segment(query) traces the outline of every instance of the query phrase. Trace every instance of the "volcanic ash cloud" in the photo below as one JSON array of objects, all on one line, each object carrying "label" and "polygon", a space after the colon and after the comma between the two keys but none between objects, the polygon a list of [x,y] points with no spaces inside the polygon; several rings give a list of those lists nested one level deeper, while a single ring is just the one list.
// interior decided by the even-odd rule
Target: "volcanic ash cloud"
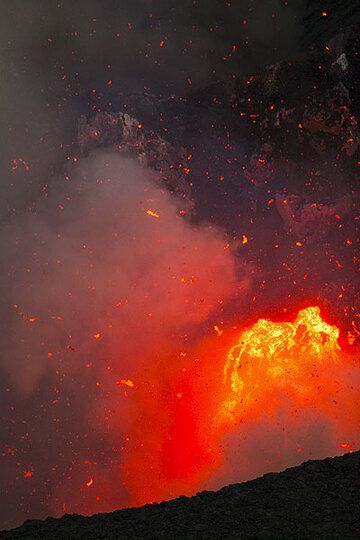
[{"label": "volcanic ash cloud", "polygon": [[101,152],[79,161],[71,173],[53,185],[50,195],[39,200],[36,206],[2,229],[0,239],[5,265],[2,275],[2,304],[6,328],[0,364],[20,393],[29,395],[43,376],[54,371],[78,374],[90,363],[99,371],[106,360],[120,377],[129,373],[167,343],[174,340],[186,327],[203,321],[237,291],[246,291],[250,285],[245,270],[240,280],[236,275],[235,261],[220,230],[206,225],[193,227],[184,217],[184,202],[173,197],[157,183],[156,175],[129,158],[117,154]]}]

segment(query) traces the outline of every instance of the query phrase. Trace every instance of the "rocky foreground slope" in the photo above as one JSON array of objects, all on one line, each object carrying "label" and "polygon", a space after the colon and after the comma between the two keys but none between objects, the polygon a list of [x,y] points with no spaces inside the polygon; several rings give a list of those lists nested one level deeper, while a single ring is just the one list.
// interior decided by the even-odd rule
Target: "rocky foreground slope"
[{"label": "rocky foreground slope", "polygon": [[87,517],[67,514],[60,519],[49,518],[44,521],[27,521],[19,528],[0,533],[0,539],[50,539],[54,540],[144,538],[188,539],[192,538],[263,539],[320,539],[360,539],[360,451],[340,457],[328,458],[322,461],[310,461],[280,473],[271,473],[252,481],[228,486],[216,492],[203,492],[191,498],[181,497],[171,501]]}]

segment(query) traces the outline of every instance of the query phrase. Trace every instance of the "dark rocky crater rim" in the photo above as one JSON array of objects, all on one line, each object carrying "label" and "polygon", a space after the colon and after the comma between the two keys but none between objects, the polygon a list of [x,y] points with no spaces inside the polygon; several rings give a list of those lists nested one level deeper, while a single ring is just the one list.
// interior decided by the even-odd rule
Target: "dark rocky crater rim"
[{"label": "dark rocky crater rim", "polygon": [[243,483],[229,485],[216,492],[202,492],[191,498],[182,496],[170,501],[86,517],[78,515],[65,515],[59,519],[49,517],[45,521],[34,520],[25,522],[21,527],[0,533],[0,539],[88,539],[151,538],[182,539],[186,538],[277,539],[305,538],[348,539],[360,538],[360,451],[342,456],[307,462],[279,473],[269,473],[257,479]]}]

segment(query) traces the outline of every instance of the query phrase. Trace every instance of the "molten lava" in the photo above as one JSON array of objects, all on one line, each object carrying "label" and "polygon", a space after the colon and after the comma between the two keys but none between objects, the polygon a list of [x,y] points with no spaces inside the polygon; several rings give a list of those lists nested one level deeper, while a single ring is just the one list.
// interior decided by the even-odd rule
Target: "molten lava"
[{"label": "molten lava", "polygon": [[106,409],[106,416],[99,418],[112,439],[120,443],[111,447],[110,458],[106,460],[106,453],[86,457],[78,481],[80,490],[61,491],[54,502],[55,507],[62,509],[65,503],[68,511],[88,514],[173,498],[183,494],[190,495],[204,489],[217,489],[227,484],[249,480],[270,471],[278,471],[310,459],[319,459],[359,449],[360,402],[360,370],[354,354],[344,351],[339,344],[339,329],[323,320],[318,307],[309,307],[300,311],[292,321],[276,321],[262,319],[242,329],[227,326],[224,322],[208,326],[209,335],[198,346],[187,344],[186,334],[182,350],[165,343],[157,348],[157,356],[151,355],[137,373],[122,373],[123,378],[107,369],[109,390],[106,395],[112,406]]},{"label": "molten lava", "polygon": [[233,421],[238,415],[256,408],[261,400],[267,397],[268,407],[273,401],[275,395],[280,391],[291,393],[302,399],[313,391],[313,379],[316,375],[317,369],[325,365],[329,367],[340,360],[341,351],[338,344],[339,330],[323,321],[318,307],[310,307],[300,311],[294,322],[273,322],[262,318],[250,328],[241,333],[238,343],[229,350],[224,370],[224,383],[230,380],[229,397],[222,406],[220,414]]},{"label": "molten lava", "polygon": [[170,360],[167,356],[146,374],[146,382],[137,383],[137,391],[134,395],[137,409],[137,417],[129,432],[129,444],[123,470],[125,483],[131,497],[130,503],[135,505],[185,494],[192,494],[201,489],[216,488],[227,483],[246,480],[272,470],[278,470],[312,458],[320,458],[359,448],[360,392],[359,366],[350,355],[341,350],[338,341],[340,330],[322,320],[319,307],[309,307],[300,311],[294,322],[275,322],[263,319],[234,336],[233,331],[218,332],[194,352]]}]

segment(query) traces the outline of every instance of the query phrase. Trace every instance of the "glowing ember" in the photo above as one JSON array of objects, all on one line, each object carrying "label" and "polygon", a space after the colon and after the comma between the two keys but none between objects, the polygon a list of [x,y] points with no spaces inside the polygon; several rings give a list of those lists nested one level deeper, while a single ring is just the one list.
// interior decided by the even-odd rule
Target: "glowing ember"
[{"label": "glowing ember", "polygon": [[117,383],[115,384],[120,385],[124,385],[130,387],[134,387],[134,382],[129,379],[122,379],[115,382]]},{"label": "glowing ember", "polygon": [[147,214],[153,217],[158,218],[160,217],[160,215],[154,211],[150,209],[148,209],[147,212]]},{"label": "glowing ember", "polygon": [[219,337],[223,334],[223,330],[220,330],[218,326],[219,325],[214,325],[214,329],[216,333]]},{"label": "glowing ember", "polygon": [[352,453],[353,449],[353,444],[349,443],[342,443],[338,446],[340,446],[340,448],[346,449],[350,452],[348,453]]}]

